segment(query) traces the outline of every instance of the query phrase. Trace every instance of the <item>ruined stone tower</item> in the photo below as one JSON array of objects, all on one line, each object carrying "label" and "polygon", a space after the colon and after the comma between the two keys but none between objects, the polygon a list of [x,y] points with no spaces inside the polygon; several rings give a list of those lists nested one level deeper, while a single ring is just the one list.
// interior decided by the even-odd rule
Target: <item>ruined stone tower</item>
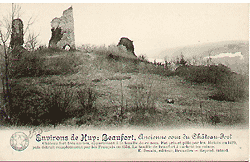
[{"label": "ruined stone tower", "polygon": [[12,22],[12,29],[11,38],[10,45],[12,49],[16,47],[22,46],[24,42],[23,35],[23,23],[21,19],[14,19]]},{"label": "ruined stone tower", "polygon": [[74,25],[73,10],[72,6],[67,9],[68,10],[63,11],[63,15],[59,18],[54,18],[51,22],[51,29],[52,33],[51,38],[49,42],[49,47],[52,48],[58,48],[63,49],[68,45],[71,49],[75,49],[75,42],[74,29]]}]

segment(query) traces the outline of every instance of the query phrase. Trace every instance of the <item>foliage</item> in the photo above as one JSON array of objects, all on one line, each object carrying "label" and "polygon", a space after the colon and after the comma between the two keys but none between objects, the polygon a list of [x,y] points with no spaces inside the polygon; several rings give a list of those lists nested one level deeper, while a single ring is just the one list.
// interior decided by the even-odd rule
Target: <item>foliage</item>
[{"label": "foliage", "polygon": [[85,53],[89,53],[93,52],[93,51],[96,47],[96,46],[88,44],[84,44],[81,46],[77,47],[77,50],[79,50]]},{"label": "foliage", "polygon": [[94,66],[96,66],[97,69],[102,70],[104,69],[110,71],[114,72],[129,73],[134,72],[138,72],[138,70],[137,65],[139,61],[132,53],[128,52],[127,51],[125,47],[121,46],[118,47],[114,45],[111,45],[107,47],[103,46],[95,47],[93,50],[93,54],[91,54],[96,56],[96,58],[93,62]]},{"label": "foliage", "polygon": [[177,68],[175,73],[176,75],[184,77],[184,79],[191,82],[192,84],[193,82],[200,83],[210,83],[214,84],[217,89],[216,93],[215,93],[210,97],[213,99],[219,100],[234,101],[238,101],[248,96],[248,80],[245,76],[232,72],[231,71],[227,66],[220,64],[219,65],[215,65],[205,66],[204,65],[198,66],[181,66]]},{"label": "foliage", "polygon": [[231,75],[231,72],[229,68],[221,64],[219,65],[214,65],[206,66],[202,65],[198,66],[181,66],[176,69],[175,73],[176,75],[184,77],[185,79],[191,82],[202,83],[211,83],[215,84],[225,76],[227,75]]},{"label": "foliage", "polygon": [[105,45],[103,46],[96,47],[93,49],[93,53],[105,56],[109,56],[110,54],[117,57],[121,57],[125,58],[136,59],[136,57],[131,53],[126,50],[126,47],[122,46],[110,45],[107,47],[105,47]]},{"label": "foliage", "polygon": [[39,55],[35,55],[34,53],[25,51],[27,52],[23,53],[22,52],[22,57],[18,59],[15,58],[17,57],[11,57],[10,60],[9,73],[10,71],[10,78],[17,78],[31,76],[39,76],[43,75],[43,63],[45,60],[45,58],[43,58]]},{"label": "foliage", "polygon": [[179,63],[180,64],[183,66],[185,66],[187,62],[184,58],[184,56],[182,55],[180,60]]},{"label": "foliage", "polygon": [[29,33],[27,38],[27,42],[26,40],[24,47],[25,45],[26,50],[31,51],[35,51],[38,46],[39,42],[37,38],[39,35],[40,34],[36,35],[35,33]]},{"label": "foliage", "polygon": [[70,117],[69,112],[73,97],[71,90],[67,87],[59,86],[52,88],[51,86],[43,87],[38,88],[37,86],[29,86],[17,84],[16,85],[12,85],[12,89],[11,94],[13,102],[10,112],[10,116],[12,121],[14,125],[32,125],[51,124],[55,125],[65,120]]},{"label": "foliage", "polygon": [[174,75],[174,72],[167,68],[167,66],[165,65],[156,64],[156,65],[152,63],[145,61],[141,62],[138,66],[139,72],[145,74],[156,74],[162,76],[170,76]]},{"label": "foliage", "polygon": [[217,90],[211,97],[212,99],[221,100],[231,101],[236,102],[234,101],[248,100],[249,92],[249,80],[246,76],[234,73],[230,75],[226,75],[216,84]]},{"label": "foliage", "polygon": [[[129,119],[129,124],[136,125],[153,126],[156,122],[160,121],[160,116],[159,112],[156,108],[155,103],[157,99],[158,95],[154,92],[153,82],[149,86],[145,83],[148,81],[143,81],[145,82],[134,84],[130,84],[129,87],[131,90],[131,94],[133,101],[131,107],[132,108],[127,109],[125,115],[126,113],[126,117]],[[150,84],[150,79],[149,82]]]},{"label": "foliage", "polygon": [[97,98],[97,94],[94,90],[89,87],[85,87],[84,89],[77,90],[77,96],[78,100],[80,103],[80,109],[74,111],[74,116],[79,118],[79,120],[75,123],[79,125],[85,124],[89,122],[95,123],[96,118],[100,117],[98,115],[98,111],[95,105],[96,100]]},{"label": "foliage", "polygon": [[95,106],[94,105],[97,98],[96,93],[90,88],[85,88],[87,89],[77,91],[77,95],[81,105],[85,112],[83,113],[89,113],[97,111],[95,110]]},{"label": "foliage", "polygon": [[54,57],[51,57],[43,56],[47,54],[42,52],[47,52],[46,48],[41,50],[37,50],[34,52],[29,52],[27,51],[23,53],[21,59],[11,58],[10,65],[10,77],[12,78],[29,77],[34,77],[46,75],[57,75],[62,74],[75,73],[76,71],[75,67],[82,63],[74,53],[63,51],[55,54],[60,54]]}]

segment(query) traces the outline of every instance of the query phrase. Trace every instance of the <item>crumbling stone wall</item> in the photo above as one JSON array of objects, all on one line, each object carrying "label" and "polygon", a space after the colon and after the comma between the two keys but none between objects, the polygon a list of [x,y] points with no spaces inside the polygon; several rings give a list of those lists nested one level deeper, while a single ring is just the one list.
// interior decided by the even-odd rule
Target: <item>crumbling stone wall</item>
[{"label": "crumbling stone wall", "polygon": [[11,39],[10,44],[11,48],[13,48],[17,47],[22,46],[24,42],[23,35],[23,23],[21,19],[14,19],[12,22],[12,28]]},{"label": "crumbling stone wall", "polygon": [[12,51],[11,52],[13,57],[18,57],[19,59],[22,55],[22,53],[26,51],[23,46],[24,40],[23,28],[23,24],[22,20],[18,18],[19,19],[14,19],[12,22],[12,30],[11,37],[10,46],[12,49]]},{"label": "crumbling stone wall", "polygon": [[63,48],[63,49],[67,46],[69,46],[71,49],[75,49],[75,44],[74,27],[73,8],[71,7],[64,11],[63,10],[63,15],[59,18],[54,18],[51,22],[51,29],[52,33],[51,38],[49,42],[49,47],[54,48]]}]

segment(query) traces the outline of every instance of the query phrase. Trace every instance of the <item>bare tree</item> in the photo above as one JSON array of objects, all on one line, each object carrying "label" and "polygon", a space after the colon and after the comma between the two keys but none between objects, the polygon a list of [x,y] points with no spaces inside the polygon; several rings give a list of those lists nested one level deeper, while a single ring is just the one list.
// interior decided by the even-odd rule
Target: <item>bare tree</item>
[{"label": "bare tree", "polygon": [[[12,102],[11,99],[9,83],[10,82],[9,75],[9,61],[11,50],[12,50],[10,46],[10,37],[12,33],[12,21],[15,19],[20,18],[21,14],[22,14],[21,10],[21,6],[17,5],[12,3],[12,11],[4,16],[2,18],[0,21],[0,43],[4,44],[3,45],[3,49],[2,54],[0,50],[1,58],[1,73],[2,71],[1,77],[3,89],[4,106],[4,110],[7,114],[8,116],[11,106]],[[32,17],[31,17],[28,22],[24,31],[24,34],[28,31],[29,27],[34,23],[35,19]]]},{"label": "bare tree", "polygon": [[207,59],[207,66],[209,66],[211,64],[212,60],[211,55],[213,51],[212,50],[208,52],[209,54],[208,58]]},{"label": "bare tree", "polygon": [[197,57],[198,56],[193,56],[192,59],[192,63],[191,61],[192,65],[196,66],[198,62]]},{"label": "bare tree", "polygon": [[[0,38],[3,45],[3,52],[1,55],[1,60],[3,60],[3,62],[1,62],[1,69],[2,73],[1,77],[3,89],[3,96],[5,104],[4,109],[4,111],[8,113],[9,108],[10,110],[11,104],[10,94],[9,79],[9,73],[8,69],[9,61],[9,55],[10,51],[9,44],[9,39],[11,35],[12,29],[12,22],[15,17],[19,17],[20,15],[20,11],[21,7],[16,5],[12,4],[12,13],[5,16],[3,16],[3,18],[0,22],[1,26],[0,27]],[[10,105],[5,105],[8,103]],[[8,107],[8,110],[5,109]]]},{"label": "bare tree", "polygon": [[182,53],[180,57],[181,58],[179,62],[179,64],[182,64],[180,65],[185,66],[187,62],[184,58],[184,55]]},{"label": "bare tree", "polygon": [[33,51],[37,48],[35,47],[38,47],[39,43],[38,39],[36,38],[40,35],[38,34],[33,33],[35,32],[30,33],[30,31],[27,38],[27,41],[23,44],[25,44],[25,48],[29,51]]}]

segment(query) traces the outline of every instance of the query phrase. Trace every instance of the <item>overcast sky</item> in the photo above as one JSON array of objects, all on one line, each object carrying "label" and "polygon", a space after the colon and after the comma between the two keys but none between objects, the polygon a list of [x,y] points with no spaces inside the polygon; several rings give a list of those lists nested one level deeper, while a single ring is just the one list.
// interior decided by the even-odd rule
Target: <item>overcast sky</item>
[{"label": "overcast sky", "polygon": [[[30,30],[40,34],[39,39],[41,43],[47,45],[51,36],[51,31],[50,22],[53,18],[62,16],[63,11],[72,5],[75,23],[75,33],[76,45],[87,44],[100,45],[104,44],[107,46],[111,44],[117,44],[121,36],[127,37],[134,41],[135,51],[136,55],[145,54],[149,57],[154,57],[152,51],[159,49],[164,49],[180,46],[219,41],[234,40],[249,40],[249,4],[170,4],[166,3],[162,4],[142,4],[138,3],[132,4],[93,4],[89,3],[75,4],[66,3],[56,4],[51,3],[41,4],[19,4],[22,8],[22,13],[21,18],[25,25],[31,16],[38,17]],[[11,12],[11,4],[0,4],[0,15],[5,15],[7,12]]]}]

